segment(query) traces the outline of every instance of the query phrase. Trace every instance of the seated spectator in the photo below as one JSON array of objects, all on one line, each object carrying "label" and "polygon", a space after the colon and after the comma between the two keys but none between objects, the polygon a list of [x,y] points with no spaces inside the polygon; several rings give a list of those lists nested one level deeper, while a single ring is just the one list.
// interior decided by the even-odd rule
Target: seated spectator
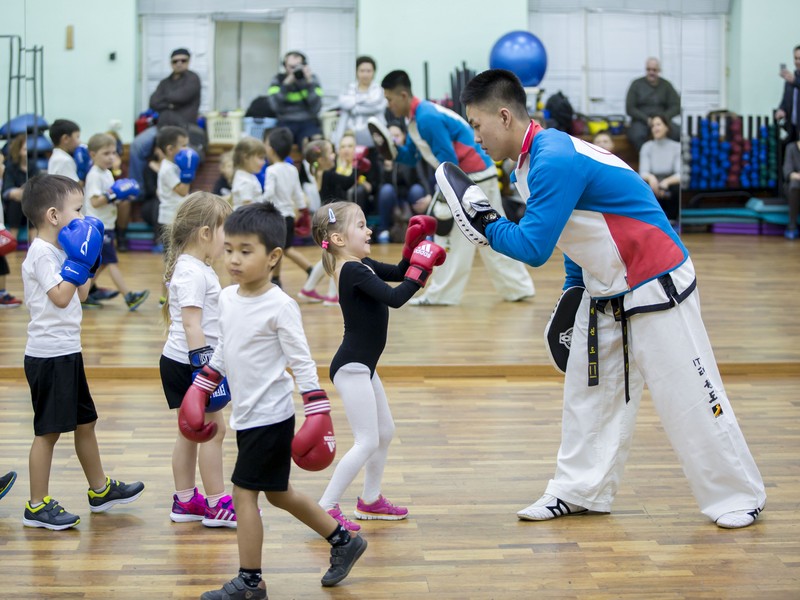
[{"label": "seated spectator", "polygon": [[[8,144],[2,188],[2,199],[5,222],[6,226],[14,237],[18,239],[20,230],[28,227],[28,222],[21,209],[22,189],[29,178],[34,176],[38,171],[35,164],[29,164],[27,146],[27,134],[21,134],[14,137]],[[32,232],[28,230],[28,244],[32,241]]]},{"label": "seated spectator", "polygon": [[615,149],[615,146],[611,135],[607,130],[603,130],[594,135],[592,142],[593,144],[613,154]]},{"label": "seated spectator", "polygon": [[639,174],[648,183],[670,221],[677,224],[679,208],[681,157],[681,143],[668,138],[670,127],[669,123],[664,115],[656,115],[651,118],[651,126],[652,140],[644,143],[639,156]]},{"label": "seated spectator", "polygon": [[347,190],[345,199],[356,202],[361,208],[365,215],[372,214],[370,197],[374,187],[368,176],[368,172],[372,170],[371,166],[362,169],[360,165],[355,165],[356,147],[356,140],[354,132],[346,130],[339,142],[336,164],[336,173],[340,175],[353,178],[356,184]]},{"label": "seated spectator", "polygon": [[785,186],[784,186],[787,196],[789,208],[787,229],[785,230],[784,234],[787,239],[794,240],[798,239],[799,235],[798,230],[798,209],[800,206],[800,141],[796,141],[791,143],[787,146],[784,158],[783,171]]},{"label": "seated spectator", "polygon": [[[157,193],[158,175],[164,155],[163,151],[156,145],[143,173],[143,178],[144,184],[141,189],[140,212],[142,219],[153,228],[155,232],[158,228],[159,198]],[[154,234],[154,243],[158,244],[161,241],[156,239]]]},{"label": "seated spectator", "polygon": [[[651,57],[646,60],[646,76],[632,81],[626,96],[626,113],[632,118],[627,130],[627,136],[636,151],[640,151],[650,132],[650,121],[656,115],[660,115],[664,118],[666,123],[670,123],[671,119],[680,114],[680,97],[670,82],[660,77],[661,68],[658,59]],[[669,135],[671,139],[678,141],[680,133],[677,129]]]},{"label": "seated spectator", "polygon": [[158,129],[167,126],[176,126],[185,129],[189,135],[189,144],[198,154],[202,161],[205,144],[205,132],[197,126],[198,113],[201,97],[201,84],[199,76],[189,69],[190,53],[186,48],[180,48],[173,51],[171,55],[172,73],[160,82],[150,98],[149,108],[158,113],[157,126],[149,127],[136,136],[130,146],[129,169],[128,176],[139,181],[140,187],[144,185],[143,177],[146,164],[153,153]]},{"label": "seated spectator", "polygon": [[[6,291],[6,276],[11,273],[5,254],[0,257],[0,308],[17,308],[23,304],[21,300]],[[0,152],[0,180],[3,179],[5,171],[5,156]],[[0,202],[0,231],[5,229],[3,208]]]},{"label": "seated spectator", "polygon": [[[431,198],[426,182],[420,172],[420,165],[413,167],[387,159],[384,163],[382,183],[379,189],[377,199],[380,222],[376,239],[378,243],[402,242],[405,234],[405,226],[412,215],[424,212]],[[405,144],[405,132],[399,121],[388,126],[388,130],[397,145],[401,146]],[[392,231],[397,231],[393,237]]]},{"label": "seated spectator", "polygon": [[387,103],[381,87],[374,79],[376,68],[375,60],[368,56],[361,56],[356,59],[356,71],[357,81],[350,84],[345,92],[340,95],[338,102],[340,111],[336,130],[332,137],[334,144],[338,144],[345,131],[351,130],[355,132],[357,145],[372,147],[374,143],[367,127],[367,120],[371,117],[375,117],[383,121]]},{"label": "seated spectator", "polygon": [[234,173],[233,158],[233,151],[228,151],[220,155],[220,174],[214,185],[213,193],[220,196],[232,204],[232,190]]},{"label": "seated spectator", "polygon": [[284,71],[273,77],[268,90],[268,96],[273,113],[278,121],[277,125],[291,129],[296,144],[301,147],[305,144],[306,140],[321,137],[322,133],[318,116],[322,105],[322,90],[319,82],[307,63],[306,55],[298,51],[290,51],[283,58]]}]

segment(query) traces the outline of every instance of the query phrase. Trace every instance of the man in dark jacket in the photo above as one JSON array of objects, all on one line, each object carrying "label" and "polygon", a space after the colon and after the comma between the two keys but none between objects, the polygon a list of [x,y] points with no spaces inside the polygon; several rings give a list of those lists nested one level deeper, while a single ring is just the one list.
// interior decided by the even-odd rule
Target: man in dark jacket
[{"label": "man in dark jacket", "polygon": [[144,170],[148,160],[152,154],[158,128],[169,125],[182,127],[189,133],[190,145],[203,157],[204,136],[202,130],[198,131],[197,121],[201,95],[201,84],[199,76],[189,69],[190,53],[186,48],[178,48],[171,53],[172,73],[160,82],[150,98],[149,108],[158,113],[157,127],[150,127],[135,137],[130,148],[129,177],[136,179],[144,188]]},{"label": "man in dark jacket", "polygon": [[[669,122],[674,117],[680,114],[680,97],[670,82],[660,76],[661,69],[658,59],[651,57],[646,60],[646,75],[633,81],[630,86],[626,98],[626,112],[631,118],[631,123],[627,131],[627,137],[638,153],[645,141],[650,137],[650,119],[656,115],[663,115]],[[675,127],[670,135],[672,139],[679,140],[680,133],[679,128]]]},{"label": "man in dark jacket", "polygon": [[783,126],[786,130],[788,134],[787,144],[798,140],[798,133],[800,130],[800,44],[794,48],[793,54],[794,56],[794,71],[787,69],[784,65],[780,72],[780,76],[785,80],[783,96],[779,107],[775,112],[775,119],[778,121],[784,120]]}]

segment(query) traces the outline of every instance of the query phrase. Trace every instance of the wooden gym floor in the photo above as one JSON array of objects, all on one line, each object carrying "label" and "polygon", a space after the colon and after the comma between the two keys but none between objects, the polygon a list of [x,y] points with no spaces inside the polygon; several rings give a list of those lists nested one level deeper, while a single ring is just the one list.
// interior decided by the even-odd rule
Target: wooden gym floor
[{"label": "wooden gym floor", "polygon": [[[287,515],[264,503],[264,570],[271,599],[558,599],[800,598],[800,470],[797,465],[800,448],[800,321],[798,314],[800,246],[778,237],[686,235],[696,265],[706,324],[736,413],[768,487],[768,507],[756,526],[731,532],[716,528],[699,513],[647,394],[642,402],[631,456],[613,514],[581,516],[540,523],[519,523],[514,513],[539,497],[552,473],[560,436],[561,383],[544,356],[542,331],[561,286],[561,260],[555,255],[545,267],[531,271],[538,291],[534,300],[504,304],[494,293],[478,258],[467,293],[460,307],[406,307],[391,314],[389,343],[379,365],[398,427],[383,486],[387,496],[411,509],[408,521],[363,523],[370,548],[346,580],[334,589],[320,588],[319,579],[327,565],[328,545]],[[159,255],[121,254],[121,264],[131,289],[151,288],[152,296],[136,313],[129,313],[118,298],[103,309],[84,313],[83,350],[99,415],[98,437],[106,471],[115,478],[145,481],[145,495],[136,503],[93,516],[85,503],[86,484],[68,434],[56,447],[50,493],[83,520],[75,530],[59,532],[23,528],[20,518],[28,492],[27,456],[32,437],[30,397],[22,371],[27,309],[0,311],[3,340],[0,350],[0,473],[14,468],[20,475],[15,487],[0,503],[0,598],[196,598],[235,575],[238,565],[235,532],[169,522],[172,487],[170,456],[177,428],[161,394],[156,365],[164,339],[157,302],[161,264]],[[332,396],[340,457],[353,439],[326,369],[342,335],[338,308],[303,304],[303,319],[323,385]],[[316,499],[332,472],[309,473],[293,469],[293,484]],[[305,277],[293,264],[285,264],[284,289],[295,295]],[[8,289],[21,297],[19,266],[24,254],[12,255]],[[341,507],[350,514],[360,490],[361,478],[348,490]],[[229,431],[224,460],[228,474],[235,460],[235,439]],[[399,246],[376,246],[374,257],[396,261]]]}]

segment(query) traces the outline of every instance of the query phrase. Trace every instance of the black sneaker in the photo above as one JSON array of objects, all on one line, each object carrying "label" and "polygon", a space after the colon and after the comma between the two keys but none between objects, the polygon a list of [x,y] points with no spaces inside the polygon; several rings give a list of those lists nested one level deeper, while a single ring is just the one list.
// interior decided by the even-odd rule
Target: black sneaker
[{"label": "black sneaker", "polygon": [[128,292],[125,296],[125,301],[130,311],[134,311],[146,300],[149,295],[149,290],[145,290],[141,292]]},{"label": "black sneaker", "polygon": [[46,528],[52,530],[64,530],[75,526],[80,523],[80,518],[76,515],[69,513],[59,505],[57,501],[48,496],[43,499],[43,503],[35,508],[31,507],[30,502],[26,502],[26,505],[23,517],[23,524],[28,527]]},{"label": "black sneaker", "polygon": [[10,490],[13,486],[16,480],[17,476],[16,472],[12,471],[0,477],[0,498],[3,498]]},{"label": "black sneaker", "polygon": [[97,287],[94,291],[90,292],[90,296],[96,300],[101,301],[113,299],[119,295],[119,291],[106,288],[101,288]]},{"label": "black sneaker", "polygon": [[127,234],[126,232],[118,232],[116,237],[117,247],[117,252],[124,253],[128,251],[129,247],[128,245]]},{"label": "black sneaker", "polygon": [[106,477],[106,487],[102,492],[98,493],[91,489],[88,490],[88,494],[90,509],[93,513],[104,512],[108,510],[115,505],[120,504],[124,504],[132,502],[139,498],[143,492],[145,485],[141,482],[136,482],[127,484]]},{"label": "black sneaker", "polygon": [[103,308],[101,303],[94,295],[90,293],[87,297],[81,304],[83,309],[98,309]]},{"label": "black sneaker", "polygon": [[244,581],[238,576],[226,583],[225,583],[221,589],[206,592],[202,594],[201,600],[264,600],[268,599],[265,582],[262,580],[257,588],[252,588],[246,585]]},{"label": "black sneaker", "polygon": [[321,580],[322,585],[326,587],[334,586],[346,578],[355,563],[361,556],[367,548],[367,541],[360,535],[358,536],[351,536],[350,540],[347,544],[340,546],[331,548],[330,567]]}]

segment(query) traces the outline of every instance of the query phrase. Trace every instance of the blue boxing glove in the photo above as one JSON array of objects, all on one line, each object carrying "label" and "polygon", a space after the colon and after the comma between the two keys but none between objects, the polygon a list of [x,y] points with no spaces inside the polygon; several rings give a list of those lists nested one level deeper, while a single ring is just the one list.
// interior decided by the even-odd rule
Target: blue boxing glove
[{"label": "blue boxing glove", "polygon": [[67,255],[67,260],[62,264],[61,275],[63,279],[77,286],[83,285],[88,279],[92,270],[100,255],[104,238],[91,223],[84,219],[73,219],[68,225],[61,229],[58,235],[58,242]]},{"label": "blue boxing glove", "polygon": [[[86,221],[96,228],[100,234],[102,240],[105,241],[104,236],[104,226],[103,222],[99,219],[91,215],[87,215],[84,219]],[[96,272],[102,263],[102,252],[98,256],[96,261],[90,270],[89,278],[93,278]]]},{"label": "blue boxing glove", "polygon": [[77,146],[73,152],[73,158],[76,164],[77,175],[80,181],[85,181],[87,175],[93,164],[89,154],[88,147],[84,144]]},{"label": "blue boxing glove", "polygon": [[181,183],[189,184],[194,180],[199,163],[199,155],[192,148],[183,148],[175,155],[174,160],[175,164],[179,167],[180,173],[180,179]]},{"label": "blue boxing glove", "polygon": [[[227,405],[231,400],[230,390],[228,385],[227,378],[223,377],[216,389],[209,397],[206,405],[205,412],[217,412]],[[209,346],[205,346],[197,349],[191,350],[188,353],[191,366],[193,368],[192,381],[193,381],[202,368],[207,365],[213,354],[213,349]]]},{"label": "blue boxing glove", "polygon": [[126,200],[138,196],[140,193],[140,186],[136,180],[127,178],[123,178],[115,181],[105,194],[106,198],[108,199],[109,203],[121,200]]}]

